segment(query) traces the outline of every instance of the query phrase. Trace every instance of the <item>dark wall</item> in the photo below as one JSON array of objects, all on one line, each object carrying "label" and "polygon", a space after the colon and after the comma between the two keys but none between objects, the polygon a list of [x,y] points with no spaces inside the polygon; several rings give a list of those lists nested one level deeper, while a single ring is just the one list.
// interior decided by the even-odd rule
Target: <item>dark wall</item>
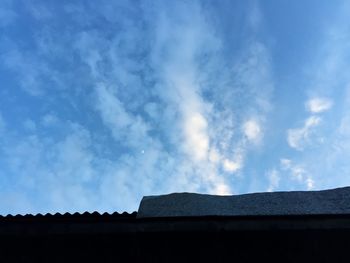
[{"label": "dark wall", "polygon": [[0,262],[136,262],[265,262],[350,262],[350,230],[327,230],[288,230],[213,232],[193,232],[189,231],[183,232],[134,233],[94,234],[52,234],[12,236],[0,236]]}]

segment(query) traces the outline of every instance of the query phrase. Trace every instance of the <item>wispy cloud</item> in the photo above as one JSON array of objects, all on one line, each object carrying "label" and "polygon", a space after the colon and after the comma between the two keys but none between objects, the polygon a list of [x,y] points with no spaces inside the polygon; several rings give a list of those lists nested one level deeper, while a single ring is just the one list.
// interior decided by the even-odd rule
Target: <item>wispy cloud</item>
[{"label": "wispy cloud", "polygon": [[[198,79],[200,71],[200,64],[196,61],[196,57],[211,53],[217,50],[219,41],[215,36],[209,24],[205,21],[201,8],[198,4],[191,4],[187,6],[183,4],[177,4],[175,8],[179,8],[179,13],[183,14],[179,17],[173,15],[174,13],[166,8],[165,13],[159,16],[157,24],[162,25],[157,27],[156,42],[155,48],[151,51],[155,69],[159,71],[159,75],[162,83],[164,83],[167,92],[164,94],[164,86],[158,86],[157,90],[161,100],[176,112],[178,116],[175,125],[170,133],[173,140],[180,142],[178,145],[178,149],[188,156],[193,168],[193,176],[202,178],[202,187],[210,192],[215,192],[224,193],[229,192],[230,186],[223,182],[226,180],[218,175],[218,162],[221,162],[222,156],[222,152],[213,145],[216,135],[210,135],[208,128],[208,123],[212,118],[216,111],[211,107],[211,102],[205,99],[202,94],[202,86]],[[183,12],[180,11],[190,7],[193,13]],[[176,46],[172,45],[176,42]],[[209,152],[211,155],[209,159]]]},{"label": "wispy cloud", "polygon": [[260,126],[257,121],[253,120],[247,120],[243,125],[243,130],[245,135],[249,141],[255,142],[261,139],[262,132]]},{"label": "wispy cloud", "polygon": [[308,190],[313,190],[315,186],[315,184],[314,180],[310,177],[309,176],[306,180],[307,191]]},{"label": "wispy cloud", "polygon": [[304,124],[301,128],[289,129],[287,131],[287,139],[289,146],[297,150],[303,151],[305,147],[309,146],[313,140],[312,136],[315,136],[316,127],[320,125],[322,121],[322,118],[320,114],[331,109],[333,102],[328,98],[315,97],[305,102],[305,108],[313,115],[311,115],[305,119]]},{"label": "wispy cloud", "polygon": [[226,159],[223,160],[223,169],[228,172],[232,173],[236,172],[240,169],[241,169],[243,164],[242,163],[242,156],[238,156],[232,160]]},{"label": "wispy cloud", "polygon": [[[290,159],[286,158],[280,158],[278,166],[272,169],[267,172],[268,182],[269,185],[267,191],[273,191],[282,187],[287,189],[291,189],[295,188],[300,189],[313,190],[315,186],[315,183],[312,175],[307,169],[303,163],[298,163]],[[283,187],[281,184],[283,181]]]},{"label": "wispy cloud", "polygon": [[[349,23],[347,18],[350,11],[349,5],[343,2],[337,12],[336,18],[324,28],[324,34],[319,46],[314,49],[316,50],[314,60],[306,66],[308,73],[309,81],[311,84],[307,90],[307,94],[309,98],[305,103],[305,106],[310,115],[302,128],[298,129],[293,129],[289,131],[288,141],[290,146],[300,150],[304,149],[302,154],[293,159],[302,161],[309,174],[313,174],[312,178],[307,179],[307,184],[309,188],[313,187],[322,188],[342,186],[350,184],[347,176],[349,168],[348,159],[350,151],[349,142],[349,135],[346,129],[349,113],[347,109],[349,101],[348,97],[349,91],[349,76],[345,73],[350,66],[347,58],[349,55],[349,49],[348,40],[350,39],[349,30]],[[321,142],[317,146],[317,151],[306,151],[306,147],[311,140]],[[316,134],[318,138],[313,138]]]},{"label": "wispy cloud", "polygon": [[332,107],[332,103],[333,104],[331,100],[327,98],[312,98],[306,102],[306,109],[312,113],[320,113],[328,110]]},{"label": "wispy cloud", "polygon": [[280,165],[282,170],[290,172],[291,178],[292,179],[297,181],[301,183],[302,182],[304,181],[304,178],[307,173],[304,167],[300,165],[295,164],[289,159],[282,158],[280,161]]},{"label": "wispy cloud", "polygon": [[273,169],[269,171],[268,170],[267,175],[269,183],[269,185],[267,191],[270,192],[274,191],[279,185],[280,180],[280,176],[279,172],[275,169]]},{"label": "wispy cloud", "polygon": [[[35,133],[26,137],[20,138],[15,135],[11,136],[7,135],[7,139],[5,143],[1,145],[1,151],[7,161],[6,165],[8,174],[15,176],[16,183],[13,182],[13,186],[18,193],[16,199],[21,200],[26,200],[30,203],[33,210],[27,212],[64,211],[82,211],[89,208],[91,204],[97,204],[94,196],[90,196],[89,190],[82,185],[91,183],[96,179],[97,173],[92,163],[94,158],[88,150],[89,146],[89,133],[81,127],[74,124],[69,124],[70,134],[61,140],[54,142],[48,137],[41,138]],[[19,210],[13,210],[13,212],[22,213],[29,207],[17,205],[16,201],[13,205]],[[35,195],[45,196],[45,199],[36,199]]]},{"label": "wispy cloud", "polygon": [[128,147],[142,147],[143,142],[146,143],[144,140],[148,139],[147,136],[147,131],[148,129],[147,124],[140,116],[134,115],[128,112],[127,111],[120,100],[116,97],[115,89],[109,89],[102,84],[97,84],[96,89],[96,95],[97,101],[96,106],[100,113],[103,121],[107,127],[109,127],[115,139],[116,140],[122,143],[126,143]]},{"label": "wispy cloud", "polygon": [[[15,82],[26,95],[35,101],[37,108],[36,116],[19,116],[21,127],[25,130],[6,134],[6,143],[0,147],[5,156],[3,161],[9,171],[17,180],[14,191],[21,192],[13,198],[18,200],[17,212],[25,211],[27,204],[22,200],[29,200],[32,211],[83,211],[92,208],[108,211],[117,210],[134,210],[143,195],[163,193],[174,191],[193,191],[217,194],[231,194],[235,192],[233,181],[244,168],[250,152],[263,144],[266,121],[271,110],[271,94],[274,88],[269,50],[256,36],[264,17],[258,5],[245,14],[249,21],[244,20],[253,35],[245,40],[247,44],[236,54],[232,55],[226,34],[220,34],[211,9],[205,9],[200,1],[163,3],[156,1],[153,5],[139,4],[131,8],[128,2],[119,1],[113,4],[105,2],[88,5],[80,3],[66,4],[55,13],[43,4],[34,6],[27,3],[25,7],[31,19],[45,21],[45,27],[38,26],[31,38],[32,50],[25,50],[18,41],[3,53],[2,66],[17,77]],[[58,20],[62,15],[68,22],[61,25]],[[0,205],[1,209],[8,211],[10,206]],[[60,27],[60,35],[52,29]]]},{"label": "wispy cloud", "polygon": [[295,149],[299,150],[303,150],[310,142],[310,136],[312,135],[314,128],[318,126],[321,122],[321,118],[316,116],[309,116],[305,121],[303,127],[294,129],[289,129],[287,132],[287,139],[289,146]]}]

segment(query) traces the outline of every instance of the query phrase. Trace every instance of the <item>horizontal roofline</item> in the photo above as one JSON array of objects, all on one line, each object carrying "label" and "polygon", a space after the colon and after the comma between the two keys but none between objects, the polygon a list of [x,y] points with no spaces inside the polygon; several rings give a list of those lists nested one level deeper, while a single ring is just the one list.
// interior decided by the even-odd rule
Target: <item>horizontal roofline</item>
[{"label": "horizontal roofline", "polygon": [[108,215],[107,217],[81,216],[74,217],[73,215],[60,217],[55,215],[44,217],[8,217],[0,219],[0,236],[19,236],[23,237],[27,236],[68,235],[112,235],[116,234],[149,233],[204,232],[219,232],[256,231],[286,231],[305,230],[309,231],[318,230],[331,230],[350,231],[350,214],[334,215],[301,215],[297,216],[293,215],[283,216],[238,216],[230,217],[214,216],[192,217],[152,218],[136,218],[136,214],[132,213],[125,217]]}]

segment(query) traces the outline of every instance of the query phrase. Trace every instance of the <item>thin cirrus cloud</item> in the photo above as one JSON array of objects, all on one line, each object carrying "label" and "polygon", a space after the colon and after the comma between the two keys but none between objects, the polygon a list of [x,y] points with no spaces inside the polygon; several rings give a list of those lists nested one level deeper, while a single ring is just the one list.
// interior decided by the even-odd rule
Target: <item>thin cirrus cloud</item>
[{"label": "thin cirrus cloud", "polygon": [[278,170],[276,169],[272,169],[267,172],[268,182],[269,180],[269,185],[267,189],[268,192],[272,192],[273,191],[277,188],[279,187],[280,181],[280,174]]},{"label": "thin cirrus cloud", "polygon": [[331,100],[327,98],[313,98],[306,102],[306,109],[312,113],[319,113],[327,111],[331,109],[332,105],[333,104]]},{"label": "thin cirrus cloud", "polygon": [[286,158],[282,158],[281,160],[280,158],[280,170],[288,172],[291,179],[296,181],[299,183],[304,184],[307,188],[307,190],[312,190],[314,187],[314,181],[311,176],[309,172],[305,169],[304,165],[295,163],[291,160]]},{"label": "thin cirrus cloud", "polygon": [[269,184],[266,190],[270,192],[280,188],[281,184],[285,184],[286,182],[294,184],[296,188],[300,189],[312,190],[315,188],[315,184],[314,180],[312,176],[305,166],[305,164],[299,163],[287,158],[281,158],[278,165],[271,169],[266,172],[266,176]]},{"label": "thin cirrus cloud", "polygon": [[289,146],[293,148],[298,150],[302,150],[309,144],[310,144],[312,137],[316,127],[320,124],[322,119],[320,117],[316,116],[310,116],[305,120],[304,124],[301,128],[289,129],[287,132],[287,139]]},{"label": "thin cirrus cloud", "polygon": [[314,115],[311,115],[305,119],[304,124],[301,128],[287,129],[287,139],[289,146],[297,150],[302,150],[309,145],[313,140],[312,136],[315,136],[316,127],[320,125],[322,121],[322,116],[321,118],[322,113],[328,111],[332,108],[333,104],[332,100],[328,98],[322,97],[314,97],[305,102],[305,106],[307,110]]}]

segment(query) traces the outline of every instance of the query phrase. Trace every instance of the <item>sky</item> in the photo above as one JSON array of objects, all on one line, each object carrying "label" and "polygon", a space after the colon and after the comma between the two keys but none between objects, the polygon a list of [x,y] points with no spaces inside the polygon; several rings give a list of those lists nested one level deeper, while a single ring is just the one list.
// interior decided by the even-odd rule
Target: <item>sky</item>
[{"label": "sky", "polygon": [[317,190],[347,186],[350,182],[350,7],[349,1],[310,0],[306,1],[269,0],[221,1],[197,0],[150,1],[132,0],[71,1],[41,0],[0,0],[0,214],[54,213],[94,211],[107,212],[136,211],[142,196],[184,192],[226,195],[271,191]]}]

